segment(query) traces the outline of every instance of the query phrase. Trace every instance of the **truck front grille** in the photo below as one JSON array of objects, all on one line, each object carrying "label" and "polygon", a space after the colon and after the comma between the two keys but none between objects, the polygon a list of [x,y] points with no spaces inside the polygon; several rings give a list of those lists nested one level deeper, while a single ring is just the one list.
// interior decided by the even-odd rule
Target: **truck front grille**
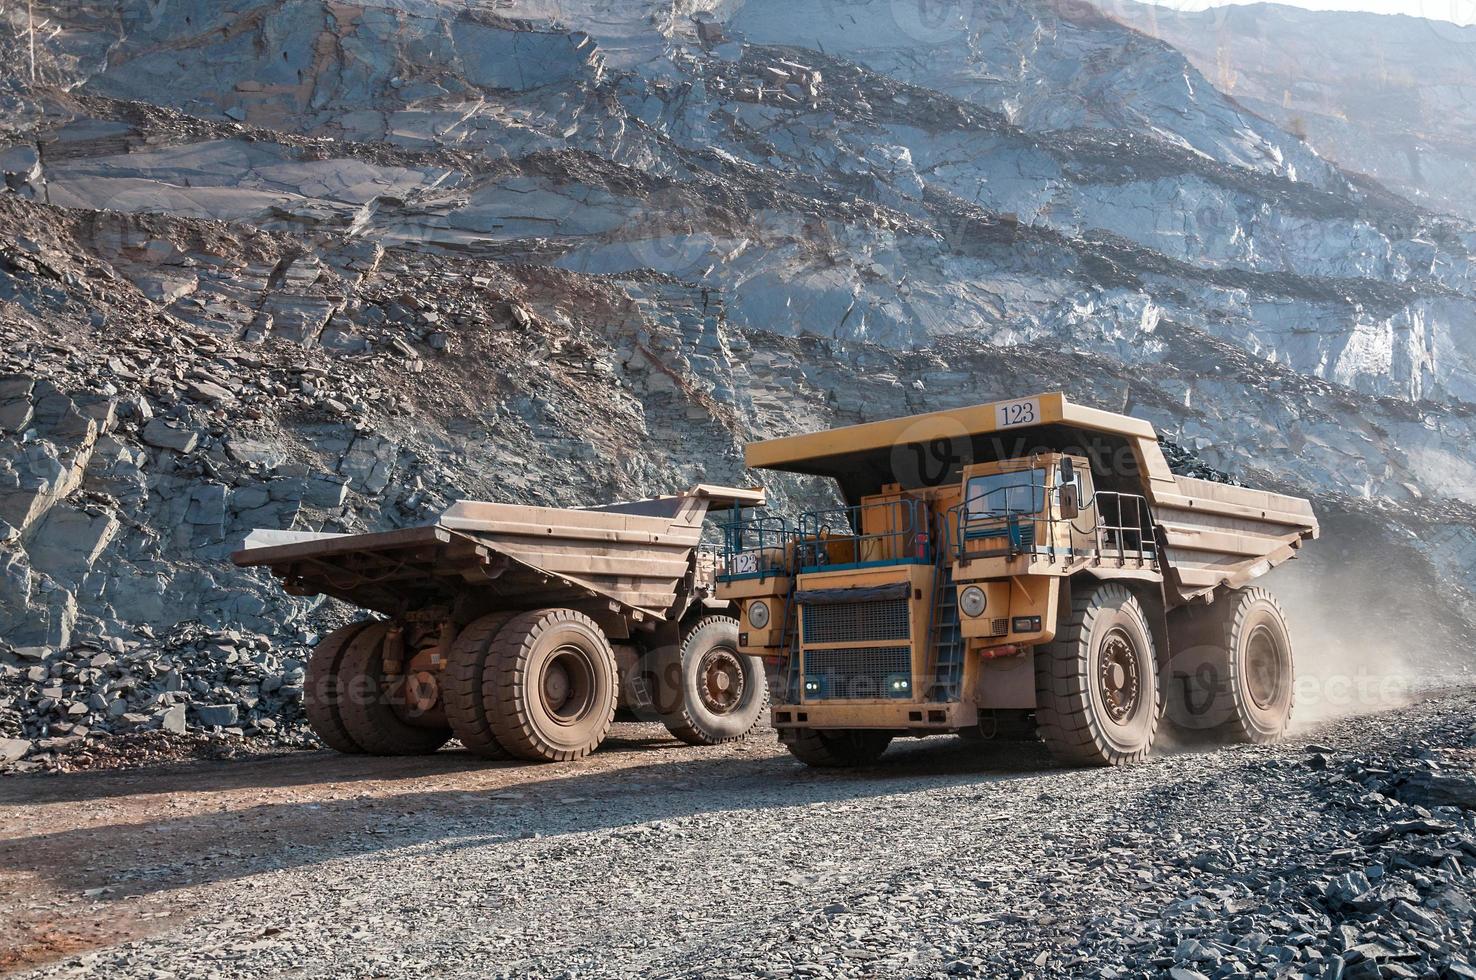
[{"label": "truck front grille", "polygon": [[857,647],[805,650],[802,656],[803,699],[809,701],[851,699],[909,699],[913,696],[910,646],[893,647]]},{"label": "truck front grille", "polygon": [[906,640],[910,637],[909,616],[909,603],[906,597],[857,602],[806,604],[802,607],[802,638],[805,643],[844,643]]}]

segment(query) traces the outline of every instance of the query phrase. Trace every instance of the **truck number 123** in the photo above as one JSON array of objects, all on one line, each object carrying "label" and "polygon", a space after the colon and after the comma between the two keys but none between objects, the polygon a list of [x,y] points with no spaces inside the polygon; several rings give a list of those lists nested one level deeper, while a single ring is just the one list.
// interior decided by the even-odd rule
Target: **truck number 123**
[{"label": "truck number 123", "polygon": [[995,425],[999,428],[1037,423],[1040,419],[1039,406],[1039,400],[1034,398],[1002,403],[996,406],[997,419]]}]

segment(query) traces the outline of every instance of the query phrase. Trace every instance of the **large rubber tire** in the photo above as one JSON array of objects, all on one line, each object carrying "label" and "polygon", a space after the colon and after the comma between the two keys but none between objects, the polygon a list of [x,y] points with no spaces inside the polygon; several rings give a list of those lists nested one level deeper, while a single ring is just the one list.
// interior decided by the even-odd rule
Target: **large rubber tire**
[{"label": "large rubber tire", "polygon": [[377,623],[356,636],[348,645],[339,670],[347,694],[340,706],[341,718],[348,733],[366,752],[376,755],[419,755],[433,753],[451,738],[450,728],[428,728],[415,726],[402,719],[392,703],[404,682],[402,677],[386,678],[383,671],[383,641],[390,624]]},{"label": "large rubber tire", "polygon": [[786,729],[781,732],[780,740],[797,759],[812,767],[827,768],[858,767],[876,762],[886,750],[894,737],[888,732],[868,730],[832,730]]},{"label": "large rubber tire", "polygon": [[671,735],[692,746],[711,746],[744,738],[757,724],[767,700],[767,686],[762,659],[738,654],[738,621],[728,616],[709,616],[696,623],[677,652],[657,659],[662,688],[676,687],[670,708],[660,716]]},{"label": "large rubber tire", "polygon": [[442,675],[442,696],[448,722],[454,734],[470,752],[485,758],[504,760],[514,757],[496,740],[486,708],[483,689],[486,664],[492,655],[491,648],[496,635],[516,613],[507,611],[488,614],[470,623],[458,634],[449,652],[447,665]]},{"label": "large rubber tire", "polygon": [[618,692],[617,669],[611,646],[600,627],[584,614],[568,609],[541,609],[520,614],[511,619],[496,636],[484,676],[484,701],[495,739],[514,756],[532,761],[567,761],[583,757],[593,751],[607,735],[614,718]]},{"label": "large rubber tire", "polygon": [[1252,587],[1221,593],[1212,604],[1179,610],[1169,619],[1172,647],[1170,717],[1177,727],[1205,733],[1221,740],[1266,744],[1280,740],[1288,729],[1294,703],[1295,679],[1291,641],[1285,615],[1274,596],[1264,588]]},{"label": "large rubber tire", "polygon": [[1037,725],[1040,736],[1057,760],[1073,765],[1121,765],[1142,760],[1151,750],[1158,727],[1162,694],[1152,633],[1141,605],[1129,590],[1118,584],[1104,583],[1079,589],[1073,596],[1069,619],[1063,623],[1054,641],[1039,648],[1035,656]]},{"label": "large rubber tire", "polygon": [[352,754],[362,753],[363,749],[349,734],[340,714],[340,704],[344,693],[340,673],[343,657],[351,640],[375,622],[369,619],[346,625],[331,632],[316,645],[309,659],[303,692],[304,710],[309,726],[325,745],[341,753]]}]

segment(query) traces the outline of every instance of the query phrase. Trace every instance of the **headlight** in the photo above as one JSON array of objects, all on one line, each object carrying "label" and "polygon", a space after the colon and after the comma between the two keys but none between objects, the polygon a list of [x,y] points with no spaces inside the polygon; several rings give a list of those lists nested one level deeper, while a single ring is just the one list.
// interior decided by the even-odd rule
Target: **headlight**
[{"label": "headlight", "polygon": [[969,586],[962,591],[959,596],[959,607],[965,615],[972,618],[982,615],[987,605],[987,600],[985,592],[977,586]]},{"label": "headlight", "polygon": [[747,617],[752,628],[761,630],[767,627],[770,621],[770,611],[765,601],[758,600],[749,603],[747,607]]}]

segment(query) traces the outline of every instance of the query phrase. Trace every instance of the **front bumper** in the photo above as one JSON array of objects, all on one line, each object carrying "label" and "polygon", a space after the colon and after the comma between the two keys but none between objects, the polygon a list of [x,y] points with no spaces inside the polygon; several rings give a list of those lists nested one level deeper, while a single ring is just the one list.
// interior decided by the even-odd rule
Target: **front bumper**
[{"label": "front bumper", "polygon": [[904,730],[927,734],[969,727],[978,724],[977,709],[972,705],[958,702],[926,703],[888,701],[775,704],[772,709],[772,725],[777,729],[859,729]]}]

